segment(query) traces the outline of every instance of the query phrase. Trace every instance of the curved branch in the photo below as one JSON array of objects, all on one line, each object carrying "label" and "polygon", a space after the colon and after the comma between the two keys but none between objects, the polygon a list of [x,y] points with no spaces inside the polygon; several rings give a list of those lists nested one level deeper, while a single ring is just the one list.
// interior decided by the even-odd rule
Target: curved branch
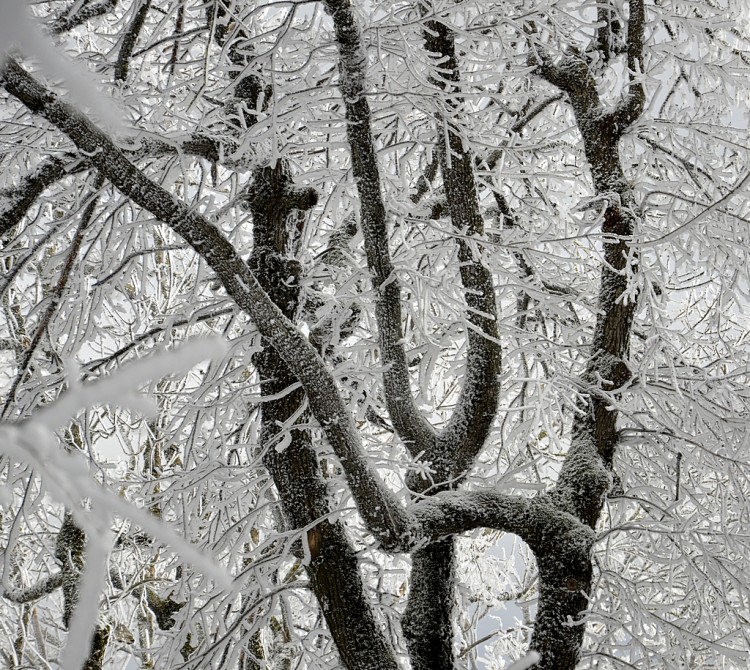
[{"label": "curved branch", "polygon": [[527,543],[534,553],[538,563],[540,599],[530,647],[541,654],[540,670],[573,670],[577,664],[585,627],[579,615],[587,609],[592,579],[591,551],[596,537],[593,529],[559,508],[553,497],[545,495],[531,499],[508,495],[494,490],[468,492],[443,492],[422,501],[413,507],[414,515],[421,524],[426,540],[434,540],[450,534],[468,531],[480,527],[488,527],[518,535]]},{"label": "curved branch", "polygon": [[47,577],[33,585],[25,588],[9,589],[2,592],[2,597],[16,604],[25,604],[37,600],[50,594],[62,585],[63,581],[63,572],[61,571]]},{"label": "curved branch", "polygon": [[122,151],[82,113],[45,88],[12,59],[8,59],[0,75],[0,81],[9,92],[68,136],[96,169],[123,193],[183,237],[216,273],[228,294],[255,322],[261,334],[272,344],[304,387],[313,413],[341,462],[359,510],[371,531],[386,548],[397,549],[413,534],[413,520],[370,466],[365,456],[357,429],[324,362],[307,340],[281,312],[262,289],[254,275],[226,238],[205,218],[150,180],[128,160]]},{"label": "curved branch", "polygon": [[387,408],[394,426],[412,455],[431,450],[436,441],[436,432],[416,406],[403,344],[401,298],[400,285],[393,266],[388,246],[386,214],[381,191],[379,170],[373,140],[370,109],[365,94],[365,55],[363,51],[359,29],[348,0],[326,0],[325,5],[333,20],[340,54],[341,79],[339,85],[344,101],[347,121],[346,130],[351,149],[352,166],[360,201],[360,221],[364,236],[367,259],[377,297],[375,310],[379,333],[380,354],[382,358],[385,396]]},{"label": "curved branch", "polygon": [[427,497],[412,505],[409,509],[419,524],[422,541],[435,541],[445,537],[481,528],[489,528],[517,535],[534,551],[546,556],[552,538],[563,534],[579,536],[579,541],[592,547],[596,534],[571,514],[561,510],[549,496],[530,498],[501,493],[495,490],[477,490],[472,491],[446,491]]},{"label": "curved branch", "polygon": [[[478,252],[463,235],[481,237],[484,233],[484,222],[480,210],[474,172],[474,157],[465,146],[459,131],[450,120],[445,124],[441,123],[441,113],[438,118],[439,155],[449,210],[453,228],[463,236],[458,240],[460,271],[467,306],[468,348],[465,377],[457,404],[445,429],[440,436],[434,454],[427,453],[443,479],[460,477],[469,467],[484,444],[495,416],[499,394],[497,379],[501,369],[501,354],[495,296],[491,273],[478,256]],[[448,94],[457,93],[460,74],[453,31],[441,21],[428,21],[424,33],[426,50],[435,55],[439,63],[440,77],[432,77],[433,83]],[[449,111],[454,111],[455,103],[448,101]]]}]

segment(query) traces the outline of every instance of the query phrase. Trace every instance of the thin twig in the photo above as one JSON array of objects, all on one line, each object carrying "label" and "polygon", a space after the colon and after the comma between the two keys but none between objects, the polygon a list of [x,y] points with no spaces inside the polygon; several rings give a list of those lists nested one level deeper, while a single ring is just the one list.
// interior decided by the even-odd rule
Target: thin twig
[{"label": "thin twig", "polygon": [[6,418],[10,407],[15,400],[17,390],[27,371],[32,358],[59,305],[69,279],[76,258],[81,246],[85,231],[94,219],[94,213],[99,201],[98,193],[104,184],[104,177],[97,176],[95,184],[95,194],[84,210],[78,227],[71,242],[70,248],[56,286],[52,290],[47,308],[41,318],[35,333],[25,353],[7,396],[0,415],[2,419]]}]

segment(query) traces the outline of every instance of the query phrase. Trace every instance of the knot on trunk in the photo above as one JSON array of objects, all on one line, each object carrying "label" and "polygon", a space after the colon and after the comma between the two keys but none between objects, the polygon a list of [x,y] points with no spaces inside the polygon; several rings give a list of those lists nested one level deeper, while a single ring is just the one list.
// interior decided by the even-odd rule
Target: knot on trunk
[{"label": "knot on trunk", "polygon": [[252,183],[242,196],[240,204],[250,210],[253,215],[254,244],[256,248],[265,246],[280,254],[293,254],[303,231],[304,217],[289,217],[295,211],[305,212],[313,208],[318,202],[318,195],[316,189],[309,187],[299,188],[294,184],[287,164],[280,160],[274,167],[267,166],[254,170]]},{"label": "knot on trunk", "polygon": [[589,365],[589,370],[585,377],[587,382],[600,388],[605,391],[611,392],[619,389],[629,382],[632,377],[632,373],[628,365],[624,360],[605,351],[600,350],[591,361]]}]

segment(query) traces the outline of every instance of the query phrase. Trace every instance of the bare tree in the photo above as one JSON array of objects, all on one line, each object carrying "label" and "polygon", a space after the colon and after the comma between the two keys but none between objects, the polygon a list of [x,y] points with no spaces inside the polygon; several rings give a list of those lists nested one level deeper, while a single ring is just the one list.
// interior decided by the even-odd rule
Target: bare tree
[{"label": "bare tree", "polygon": [[[59,434],[61,451],[87,459],[79,495],[56,500],[48,464],[9,447],[1,471],[8,493],[2,520],[4,624],[0,652],[13,669],[64,662],[65,634],[109,553],[100,596],[83,667],[92,670],[139,658],[143,667],[427,669],[494,668],[524,656],[539,669],[646,667],[743,668],[749,657],[747,391],[747,77],[750,49],[741,2],[623,1],[356,3],[159,0],[109,1],[36,2],[37,41],[9,52],[2,66],[4,162],[0,217],[4,269],[1,336],[7,365],[1,418],[24,429],[48,406],[150,352],[213,332],[229,341],[229,352],[178,378],[153,379],[157,413],[151,417],[106,405],[83,409]],[[231,587],[167,548],[175,530],[214,558],[235,578]],[[79,85],[85,62],[118,109],[109,119]],[[113,497],[92,497],[91,479],[146,509],[158,523],[127,515]],[[53,48],[76,57],[61,85],[46,65]],[[105,509],[114,547],[86,513]],[[511,534],[523,540],[503,561],[499,549]],[[0,17],[21,22],[15,8]]]}]

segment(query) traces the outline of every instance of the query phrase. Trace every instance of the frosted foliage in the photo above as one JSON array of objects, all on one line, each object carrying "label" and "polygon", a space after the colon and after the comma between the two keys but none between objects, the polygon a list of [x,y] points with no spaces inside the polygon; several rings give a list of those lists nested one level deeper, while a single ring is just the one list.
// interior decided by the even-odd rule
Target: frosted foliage
[{"label": "frosted foliage", "polygon": [[50,36],[45,34],[42,26],[29,14],[27,4],[24,0],[4,0],[0,9],[0,56],[1,63],[8,54],[21,50],[25,56],[32,58],[40,64],[45,74],[61,80],[73,102],[93,112],[98,120],[109,129],[118,132],[123,130],[118,109],[98,90],[96,81],[87,75],[84,69],[72,62],[61,49],[55,47]]},{"label": "frosted foliage", "polygon": [[[750,666],[750,443],[749,422],[750,23],[742,0],[644,0],[643,38],[638,37],[639,0],[363,2],[262,2],[258,0],[0,0],[0,632],[0,668],[352,670],[573,670],[741,670]],[[417,648],[431,639],[445,648],[423,663]],[[412,570],[436,546],[444,547],[430,569]],[[444,539],[456,534],[454,561]]]}]

